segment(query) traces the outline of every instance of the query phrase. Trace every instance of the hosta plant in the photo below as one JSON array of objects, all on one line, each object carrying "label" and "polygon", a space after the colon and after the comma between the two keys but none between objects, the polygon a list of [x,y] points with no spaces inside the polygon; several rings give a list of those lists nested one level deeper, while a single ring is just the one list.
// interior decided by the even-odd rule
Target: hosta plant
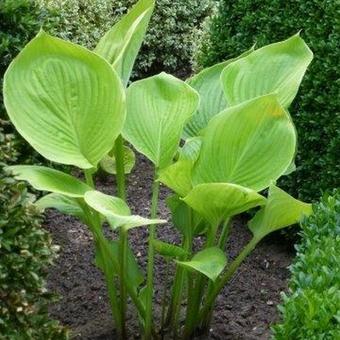
[{"label": "hosta plant", "polygon": [[[93,232],[96,254],[96,264],[104,273],[117,332],[121,338],[126,338],[126,309],[129,298],[137,311],[144,339],[156,338],[167,329],[174,337],[191,338],[195,333],[204,331],[209,326],[216,297],[246,257],[265,236],[274,231],[297,222],[304,215],[310,214],[312,206],[294,199],[275,185],[277,179],[294,171],[294,160],[297,144],[296,132],[288,109],[296,94],[304,74],[313,57],[311,52],[299,35],[257,50],[251,48],[239,57],[214,66],[201,72],[185,82],[165,73],[129,84],[129,77],[154,6],[153,0],[140,0],[133,9],[104,36],[93,51],[48,35],[42,31],[25,47],[6,72],[4,84],[4,99],[9,116],[19,132],[40,154],[51,161],[75,166],[83,171],[84,175],[81,179],[47,167],[31,166],[12,166],[8,168],[19,179],[28,181],[35,188],[49,193],[35,203],[42,209],[54,208],[77,217]],[[125,172],[130,172],[134,158],[130,145],[152,161],[154,168],[150,218],[132,215],[125,199]],[[164,301],[161,325],[155,324],[153,311],[154,259],[157,254],[176,265],[171,296]],[[254,236],[233,262],[227,259],[226,250],[232,218],[236,215],[254,208],[259,209],[247,225]],[[174,245],[157,239],[157,225],[166,222],[158,218],[158,197],[161,182],[174,192],[166,199],[174,227],[181,233],[182,244]],[[130,229],[145,226],[149,229],[147,269],[145,273],[140,269],[130,248],[128,238]],[[93,175],[101,164],[117,176],[117,197],[106,195],[96,190]],[[104,235],[103,226],[106,222],[113,230],[119,230],[119,239],[111,240]],[[203,247],[194,253],[192,244],[197,236],[206,239]],[[185,320],[180,317],[184,300],[186,309]]]}]

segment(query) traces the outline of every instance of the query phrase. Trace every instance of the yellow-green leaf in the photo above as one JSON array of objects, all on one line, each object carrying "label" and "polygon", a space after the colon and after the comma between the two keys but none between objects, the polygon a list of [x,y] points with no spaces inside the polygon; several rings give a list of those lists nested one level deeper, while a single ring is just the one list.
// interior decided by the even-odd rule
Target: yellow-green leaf
[{"label": "yellow-green leaf", "polygon": [[125,98],[124,89],[118,76],[110,65],[102,58],[96,54],[82,47],[48,35],[41,31],[19,54],[10,65],[4,77],[4,102],[9,116],[19,133],[41,154],[47,159],[60,163],[73,165],[85,169],[96,167],[97,163],[112,149],[115,139],[121,131],[125,117]]},{"label": "yellow-green leaf", "polygon": [[202,145],[199,158],[193,170],[193,181],[195,185],[203,183],[234,183],[258,191],[264,189],[286,172],[292,161],[295,154],[296,142],[296,132],[289,115],[279,104],[275,95],[267,95],[230,108],[216,116],[211,120],[202,139]]},{"label": "yellow-green leaf", "polygon": [[130,209],[125,202],[121,199],[117,197],[107,195],[97,191],[92,190],[86,193],[84,197],[86,203],[92,208],[101,214],[105,217],[112,228],[115,229],[119,227],[122,227],[126,229],[155,224],[159,224],[166,223],[166,220],[154,219],[150,219],[144,218],[140,216],[135,215],[131,215]]},{"label": "yellow-green leaf", "polygon": [[125,86],[126,86],[129,80],[134,63],[144,38],[155,4],[155,0],[139,0],[135,6],[112,27],[103,37],[99,42],[94,51],[105,58],[113,66],[120,76]]},{"label": "yellow-green leaf", "polygon": [[267,204],[262,208],[257,213],[248,224],[248,225],[254,236],[260,239],[272,232],[286,227],[299,222],[303,216],[309,216],[312,212],[312,205],[301,201],[297,200],[276,186],[272,185],[269,190],[269,194]]},{"label": "yellow-green leaf", "polygon": [[190,270],[198,271],[206,276],[214,282],[221,273],[225,267],[227,263],[227,259],[225,254],[220,248],[216,247],[212,247],[203,250],[194,255],[190,261],[176,261],[178,265],[182,266]]},{"label": "yellow-green leaf", "polygon": [[227,183],[208,183],[206,184],[201,184],[194,187],[184,199],[187,204],[196,211],[204,218],[209,221],[212,226],[216,226],[220,223],[228,218],[246,211],[257,206],[265,204],[266,199],[255,191],[241,186]]},{"label": "yellow-green leaf", "polygon": [[185,127],[184,132],[184,136],[185,138],[197,136],[202,132],[200,131],[207,126],[211,118],[223,110],[227,108],[227,102],[223,90],[221,79],[221,74],[227,65],[237,60],[246,56],[254,50],[252,47],[249,51],[247,51],[238,57],[228,60],[205,69],[188,80],[188,84],[198,91],[201,99],[199,108],[194,116],[190,120]]},{"label": "yellow-green leaf", "polygon": [[64,173],[60,171],[41,166],[32,166],[20,165],[18,166],[11,166],[6,168],[14,174],[15,178],[19,180],[23,180],[29,182],[35,189],[43,191],[47,191],[60,194],[71,197],[83,197],[85,193],[91,189],[90,187],[76,178],[70,175]]},{"label": "yellow-green leaf", "polygon": [[146,156],[159,168],[163,168],[170,165],[177,150],[181,136],[184,124],[192,115],[198,107],[199,99],[197,92],[184,82],[172,76],[165,73],[160,74],[134,83],[127,89],[127,116],[126,123],[123,130],[123,136],[140,152]]},{"label": "yellow-green leaf", "polygon": [[[130,174],[135,164],[135,154],[132,149],[126,146],[124,146],[124,168],[125,174]],[[106,172],[110,174],[116,174],[116,160],[114,155],[107,155],[100,161],[100,165],[102,169]]]},{"label": "yellow-green leaf", "polygon": [[266,46],[253,52],[247,56],[228,65],[224,70],[221,77],[227,101],[229,105],[236,105],[259,96],[265,95],[271,93],[276,93],[280,104],[285,108],[289,107],[297,93],[301,82],[308,66],[311,62],[313,58],[313,54],[301,37],[297,34],[287,40]]}]

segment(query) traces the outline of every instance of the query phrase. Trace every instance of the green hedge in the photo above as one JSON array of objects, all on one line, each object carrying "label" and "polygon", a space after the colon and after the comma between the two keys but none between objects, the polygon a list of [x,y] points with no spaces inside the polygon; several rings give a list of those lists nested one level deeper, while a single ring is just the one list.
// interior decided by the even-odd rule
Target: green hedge
[{"label": "green hedge", "polygon": [[299,148],[297,156],[297,171],[281,183],[292,194],[304,200],[316,200],[320,195],[320,191],[340,187],[340,165],[339,160],[340,148],[339,85],[339,73],[338,60],[340,33],[338,26],[338,15],[340,8],[340,2],[333,0],[324,1],[316,0],[303,1],[287,0],[243,0],[237,1],[221,0],[218,13],[212,20],[197,57],[199,66],[207,66],[240,54],[255,43],[260,47],[267,44],[282,40],[302,30],[301,34],[315,54],[315,58],[305,77],[298,96],[290,109],[299,134]]},{"label": "green hedge", "polygon": [[283,303],[279,308],[283,319],[282,323],[273,328],[275,340],[298,339],[340,339],[340,333],[340,217],[340,190],[333,196],[325,195],[320,204],[314,206],[314,214],[302,223],[302,241],[297,247],[297,258],[291,268],[292,278],[289,285],[290,289],[288,295],[283,294]]},{"label": "green hedge", "polygon": [[[60,326],[58,322],[49,319],[47,311],[48,302],[52,301],[52,296],[46,291],[45,284],[46,268],[51,264],[56,255],[56,248],[51,243],[51,239],[48,233],[40,227],[40,216],[32,204],[30,204],[32,198],[27,192],[26,184],[15,181],[11,176],[6,175],[3,169],[4,163],[0,163],[0,340],[29,340],[33,339],[60,340],[68,338],[66,330]],[[4,135],[0,125],[0,160],[5,161],[16,158],[17,154],[13,144],[13,136]]]}]

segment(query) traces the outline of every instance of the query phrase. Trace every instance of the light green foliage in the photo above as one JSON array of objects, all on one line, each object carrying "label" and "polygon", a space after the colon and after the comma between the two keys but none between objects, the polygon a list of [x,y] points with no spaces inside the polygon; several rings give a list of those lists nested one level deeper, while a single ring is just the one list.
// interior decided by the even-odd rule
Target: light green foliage
[{"label": "light green foliage", "polygon": [[225,220],[250,209],[260,205],[265,205],[266,199],[255,191],[238,185],[225,183],[208,183],[206,184],[202,184],[195,186],[183,200],[187,204],[196,211],[214,227],[218,225]]},{"label": "light green foliage", "polygon": [[165,73],[147,79],[135,82],[128,88],[127,95],[127,119],[123,131],[123,135],[137,150],[145,155],[154,163],[157,168],[164,168],[170,164],[177,151],[183,128],[186,121],[190,118],[197,108],[199,101],[199,97],[197,93],[184,82],[176,78]]},{"label": "light green foliage", "polygon": [[117,197],[106,195],[98,191],[87,191],[84,197],[86,203],[96,211],[103,215],[107,220],[112,228],[115,229],[119,227],[122,227],[127,230],[135,227],[144,226],[152,224],[159,224],[167,222],[159,219],[148,219],[135,215],[131,215],[130,209],[125,202],[121,199]]},{"label": "light green foliage", "polygon": [[[253,52],[247,56],[236,61],[231,64],[223,70],[221,77],[224,88],[225,95],[230,106],[236,105],[253,98],[271,93],[276,93],[279,102],[284,108],[288,108],[296,95],[301,82],[307,68],[313,58],[313,54],[303,40],[299,35],[295,35],[287,40],[266,46]],[[267,75],[272,74],[276,76],[271,77]]]},{"label": "light green foliage", "polygon": [[188,84],[198,91],[201,99],[198,111],[189,121],[184,130],[184,137],[192,137],[200,135],[202,129],[204,129],[208,124],[212,117],[224,110],[227,106],[227,99],[223,91],[223,84],[221,81],[221,73],[226,67],[226,66],[240,58],[244,57],[254,50],[252,49],[242,54],[239,58],[231,59],[221,63],[212,66],[203,70],[199,73],[188,80]]},{"label": "light green foliage", "polygon": [[339,20],[339,1],[333,0],[328,1],[312,0],[305,1],[287,0],[244,0],[240,1],[220,0],[218,4],[218,11],[212,19],[201,45],[198,60],[200,67],[207,67],[231,58],[238,55],[255,43],[257,48],[285,39],[300,30],[303,38],[314,54],[314,58],[302,83],[298,94],[290,109],[299,137],[299,147],[296,159],[297,171],[290,175],[281,179],[279,185],[296,197],[305,200],[318,200],[322,192],[340,187],[340,164],[339,160],[340,120],[340,111],[339,80],[340,76],[339,59],[339,43],[340,39]]},{"label": "light green foliage", "polygon": [[158,240],[153,240],[153,244],[156,252],[165,257],[172,258],[181,258],[185,257],[190,254],[187,252],[181,247]]},{"label": "light green foliage", "polygon": [[114,68],[120,76],[125,86],[128,84],[135,60],[142,44],[147,27],[156,2],[153,0],[141,0],[130,10],[128,14],[115,24],[103,37],[99,42],[94,51],[106,59]]},{"label": "light green foliage", "polygon": [[60,171],[40,166],[11,166],[6,168],[13,173],[17,179],[26,181],[30,183],[35,189],[43,191],[48,191],[56,193],[65,195],[71,197],[83,197],[86,191],[91,190],[89,186],[70,175],[64,173]]},{"label": "light green foliage", "polygon": [[264,208],[261,209],[253,218],[249,223],[249,227],[255,237],[261,238],[274,231],[297,223],[305,216],[309,216],[312,212],[312,205],[297,200],[292,197],[276,186],[272,185],[269,190],[268,201]]},{"label": "light green foliage", "polygon": [[291,268],[292,277],[290,281],[288,294],[283,294],[282,304],[279,308],[283,320],[273,327],[274,339],[280,340],[289,339],[338,339],[340,334],[340,271],[339,267],[340,259],[340,192],[335,190],[333,195],[325,194],[320,203],[313,207],[314,214],[302,222],[302,239],[297,248],[297,257]]},{"label": "light green foliage", "polygon": [[275,95],[266,95],[230,108],[216,116],[210,121],[205,131],[200,156],[193,172],[193,180],[194,184],[217,182],[233,183],[259,191],[267,187],[284,173],[289,166],[295,154],[296,140],[295,129],[288,114],[279,104]]},{"label": "light green foliage", "polygon": [[212,247],[203,250],[194,255],[190,261],[178,261],[177,263],[182,266],[191,270],[197,271],[203,274],[213,281],[215,281],[226,265],[227,261],[226,256],[222,250],[216,247]]},{"label": "light green foliage", "polygon": [[4,84],[4,100],[7,111],[13,123],[22,136],[40,153],[49,160],[65,164],[72,164],[84,169],[95,167],[100,160],[112,149],[114,140],[119,134],[123,124],[125,115],[124,104],[124,92],[119,79],[109,64],[95,54],[81,47],[47,35],[41,31],[24,49],[12,63],[5,75]]}]

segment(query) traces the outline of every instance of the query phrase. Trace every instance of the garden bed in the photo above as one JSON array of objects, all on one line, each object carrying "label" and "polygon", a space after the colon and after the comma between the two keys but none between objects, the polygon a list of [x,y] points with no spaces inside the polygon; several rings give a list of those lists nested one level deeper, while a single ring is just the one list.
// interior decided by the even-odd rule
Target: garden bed
[{"label": "garden bed", "polygon": [[[94,255],[92,238],[86,227],[72,217],[65,216],[50,210],[46,217],[45,226],[53,235],[54,242],[61,246],[60,256],[49,274],[49,288],[60,295],[60,301],[51,307],[51,315],[70,328],[76,339],[115,339],[113,325],[104,283],[100,272],[93,264]],[[242,266],[229,286],[225,287],[217,302],[209,339],[268,339],[270,335],[269,326],[278,319],[276,306],[280,299],[280,291],[285,290],[289,274],[287,267],[292,261],[293,254],[286,244],[275,238],[270,238],[261,243],[255,251]],[[144,158],[140,158],[135,169],[128,179],[128,189],[129,205],[134,212],[144,216],[149,216],[149,208],[148,204],[152,179],[151,165]],[[130,245],[142,266],[145,268],[147,233],[145,228],[138,228],[130,231]],[[234,222],[231,243],[228,249],[230,257],[234,258],[243,245],[249,240],[250,236],[241,218]],[[157,303],[161,298],[164,276],[165,264],[161,257],[157,257],[156,268],[156,295]],[[131,308],[128,312],[128,327],[131,339],[140,339],[135,313]],[[178,236],[171,226],[158,227],[158,237],[172,242],[178,241]],[[97,183],[100,190],[113,195],[115,185],[111,175],[106,179],[99,179]],[[164,201],[168,191],[163,187],[161,191],[160,216],[169,220],[170,216]],[[156,318],[160,316],[160,311],[155,311]]]}]

